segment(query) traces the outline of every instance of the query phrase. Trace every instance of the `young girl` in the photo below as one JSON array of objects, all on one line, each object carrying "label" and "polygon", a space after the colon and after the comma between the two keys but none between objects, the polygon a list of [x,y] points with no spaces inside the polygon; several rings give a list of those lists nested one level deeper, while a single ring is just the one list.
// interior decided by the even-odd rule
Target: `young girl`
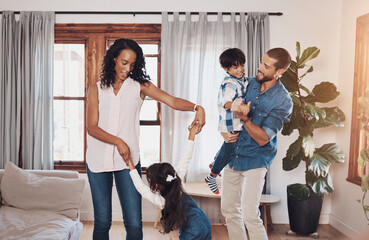
[{"label": "young girl", "polygon": [[187,168],[191,160],[193,151],[195,134],[198,132],[199,125],[194,123],[193,128],[189,127],[189,135],[183,155],[180,160],[176,171],[170,163],[156,163],[150,166],[145,173],[150,187],[145,186],[130,158],[128,162],[130,170],[130,175],[137,190],[141,195],[162,209],[162,214],[161,221],[165,234],[173,230],[179,229],[179,239],[183,239],[209,240],[212,238],[211,233],[211,224],[205,213],[199,208],[195,202],[184,190],[182,186],[182,180],[187,170]]}]

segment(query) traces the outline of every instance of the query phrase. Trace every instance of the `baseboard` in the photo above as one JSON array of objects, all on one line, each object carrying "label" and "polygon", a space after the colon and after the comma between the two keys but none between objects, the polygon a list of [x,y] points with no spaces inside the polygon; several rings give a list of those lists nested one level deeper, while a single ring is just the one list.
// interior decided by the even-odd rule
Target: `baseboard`
[{"label": "baseboard", "polygon": [[329,219],[330,215],[328,214],[321,214],[319,221],[319,224],[329,224]]},{"label": "baseboard", "polygon": [[284,212],[285,213],[274,213],[274,215],[272,211],[272,220],[273,224],[289,224],[289,222],[288,213]]},{"label": "baseboard", "polygon": [[[289,224],[289,222],[288,213],[279,213],[275,214],[276,213],[272,214],[272,218],[273,224]],[[319,224],[329,224],[329,214],[321,214],[319,221]]]},{"label": "baseboard", "polygon": [[[142,215],[143,222],[154,222],[156,217],[156,212],[143,212]],[[82,212],[81,211],[80,216],[81,221],[94,221],[94,216],[93,212]],[[112,221],[122,221],[122,217],[121,212],[113,212],[112,215]]]},{"label": "baseboard", "polygon": [[353,239],[360,235],[360,231],[359,231],[355,229],[351,226],[343,219],[338,217],[331,214],[329,217],[329,224],[333,227],[337,229],[341,232],[345,234],[347,236]]}]

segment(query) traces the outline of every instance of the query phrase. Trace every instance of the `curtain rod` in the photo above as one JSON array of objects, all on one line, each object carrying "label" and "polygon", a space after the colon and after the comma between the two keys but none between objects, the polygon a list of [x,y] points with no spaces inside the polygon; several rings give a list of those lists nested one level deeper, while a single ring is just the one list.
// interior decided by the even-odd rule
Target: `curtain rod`
[{"label": "curtain rod", "polygon": [[[163,12],[151,11],[148,12],[144,11],[55,11],[55,14],[128,14],[126,15],[132,14],[133,16],[138,15],[161,15],[162,13]],[[280,16],[284,14],[280,12],[269,12],[268,15],[276,16]],[[208,15],[216,15],[219,13],[215,12],[207,12]],[[231,15],[231,12],[222,12],[223,15]],[[200,13],[198,12],[190,12],[191,15],[197,15]],[[14,14],[20,14],[20,11],[14,11]],[[187,12],[179,12],[179,14],[184,14]],[[241,13],[237,12],[234,14],[238,15]],[[168,12],[168,14],[173,14],[173,12]],[[0,10],[0,14],[4,13]],[[245,14],[247,15],[246,11]]]}]

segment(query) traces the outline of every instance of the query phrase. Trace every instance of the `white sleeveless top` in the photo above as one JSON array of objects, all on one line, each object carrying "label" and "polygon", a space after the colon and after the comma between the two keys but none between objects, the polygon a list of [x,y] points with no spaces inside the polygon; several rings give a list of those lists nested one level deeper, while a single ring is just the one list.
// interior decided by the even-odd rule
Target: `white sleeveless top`
[{"label": "white sleeveless top", "polygon": [[[97,82],[98,94],[98,104],[99,116],[98,127],[109,133],[122,139],[129,146],[133,162],[136,166],[139,160],[139,145],[140,123],[140,111],[143,101],[140,96],[140,83],[130,78],[127,78],[122,85],[116,96],[112,87],[101,89],[100,82]],[[109,144],[99,140],[87,134],[87,146],[86,159],[89,169],[93,172],[105,172],[121,170],[127,168],[128,168],[118,151],[115,145]]]}]

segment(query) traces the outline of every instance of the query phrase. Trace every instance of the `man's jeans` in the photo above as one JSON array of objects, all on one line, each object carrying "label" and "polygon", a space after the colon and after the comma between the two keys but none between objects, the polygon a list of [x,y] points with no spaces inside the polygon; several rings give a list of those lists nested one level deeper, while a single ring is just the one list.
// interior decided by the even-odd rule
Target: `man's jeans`
[{"label": "man's jeans", "polygon": [[[90,185],[94,209],[94,221],[93,240],[109,240],[109,232],[112,222],[112,197],[113,175],[115,179],[115,184],[122,209],[124,224],[127,234],[125,239],[134,240],[139,240],[143,239],[142,224],[141,196],[137,191],[133,183],[129,174],[129,169],[125,169],[120,171],[95,173],[91,172],[87,165],[87,173]],[[136,168],[141,176],[141,166],[139,162],[136,167]]]},{"label": "man's jeans", "polygon": [[245,171],[236,171],[227,167],[224,170],[223,175],[221,207],[223,215],[227,220],[227,226],[229,238],[231,240],[247,240],[244,222],[245,223],[251,240],[268,240],[267,235],[260,216],[259,205],[264,183],[264,179],[267,169],[265,168],[258,168]]}]

